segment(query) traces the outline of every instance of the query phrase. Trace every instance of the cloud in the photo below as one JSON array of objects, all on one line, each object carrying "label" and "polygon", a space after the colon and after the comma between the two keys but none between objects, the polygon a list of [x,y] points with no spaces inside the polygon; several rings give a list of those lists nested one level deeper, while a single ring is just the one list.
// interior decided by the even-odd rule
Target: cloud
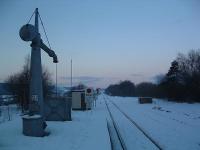
[{"label": "cloud", "polygon": [[143,77],[144,75],[140,73],[134,73],[132,74],[131,75],[131,76],[136,77]]},{"label": "cloud", "polygon": [[[100,81],[104,79],[103,77],[99,77],[87,76],[76,76],[72,78],[74,84],[83,83],[83,84],[87,84],[96,82]],[[69,77],[61,77],[59,78],[63,81],[64,80],[70,82],[71,78]]]}]

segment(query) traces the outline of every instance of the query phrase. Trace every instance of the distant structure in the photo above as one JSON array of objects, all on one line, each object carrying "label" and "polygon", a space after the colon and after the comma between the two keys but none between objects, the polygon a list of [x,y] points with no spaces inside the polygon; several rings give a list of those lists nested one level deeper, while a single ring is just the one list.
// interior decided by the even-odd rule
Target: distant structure
[{"label": "distant structure", "polygon": [[[56,55],[54,51],[47,47],[43,42],[40,35],[39,30],[38,18],[40,17],[40,21],[42,19],[41,18],[38,11],[38,8],[36,8],[32,16],[35,14],[35,25],[27,24],[21,27],[19,34],[22,40],[26,41],[30,41],[32,42],[30,46],[32,47],[31,54],[31,69],[30,74],[31,72],[30,89],[30,95],[29,110],[29,114],[23,117],[23,132],[25,135],[32,136],[44,136],[45,134],[44,129],[46,125],[45,121],[44,112],[43,90],[42,85],[42,76],[41,55],[41,50],[39,49],[43,49],[50,57],[53,57],[53,62],[58,64],[58,60]],[[30,18],[29,22],[32,19]]]},{"label": "distant structure", "polygon": [[94,106],[95,100],[96,102],[97,94],[93,88],[84,88],[82,89],[74,90],[70,91],[72,92],[72,109],[75,110],[91,110]]},{"label": "distant structure", "polygon": [[6,83],[0,83],[0,98],[8,97],[13,96],[12,92],[9,90],[9,85]]},{"label": "distant structure", "polygon": [[15,98],[15,94],[14,96],[13,94],[10,90],[9,84],[5,83],[0,83],[0,105],[5,104],[5,102],[7,102],[15,100],[16,96]]}]

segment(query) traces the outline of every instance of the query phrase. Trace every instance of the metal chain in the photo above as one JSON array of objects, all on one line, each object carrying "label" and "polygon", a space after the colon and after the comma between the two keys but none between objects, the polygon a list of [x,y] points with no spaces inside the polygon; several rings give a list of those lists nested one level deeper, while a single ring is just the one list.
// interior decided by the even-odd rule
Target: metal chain
[{"label": "metal chain", "polygon": [[41,24],[43,28],[43,30],[45,34],[46,39],[48,43],[50,49],[51,49],[50,42],[49,42],[47,34],[45,29],[44,26],[43,22],[39,13],[38,12],[39,16],[39,19],[40,17]]},{"label": "metal chain", "polygon": [[[39,18],[44,32],[45,34],[46,39],[48,43],[50,50],[51,48],[51,46],[46,32],[42,19],[39,13],[37,14],[39,14]],[[57,97],[57,93],[58,95],[57,91],[58,93],[57,84],[57,62],[56,65],[56,99]]]},{"label": "metal chain", "polygon": [[35,13],[35,11],[34,11],[27,23],[28,25],[29,23],[30,22],[32,18]]}]

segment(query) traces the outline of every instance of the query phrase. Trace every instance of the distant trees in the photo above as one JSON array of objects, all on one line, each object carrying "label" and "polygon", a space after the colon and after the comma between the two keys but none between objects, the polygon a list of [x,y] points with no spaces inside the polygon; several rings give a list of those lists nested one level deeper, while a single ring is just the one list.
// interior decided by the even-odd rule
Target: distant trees
[{"label": "distant trees", "polygon": [[155,97],[156,94],[157,96],[157,85],[150,82],[143,82],[136,85],[136,87],[135,96],[140,96],[151,97]]},{"label": "distant trees", "polygon": [[115,96],[146,96],[157,97],[168,98],[168,100],[175,101],[183,102],[184,101],[192,102],[193,101],[200,102],[200,49],[196,50],[191,50],[186,54],[178,54],[177,58],[171,62],[171,65],[168,71],[159,82],[160,83],[155,84],[150,82],[143,82],[136,85],[130,81],[125,81],[121,82],[118,84],[111,85],[107,88],[105,92],[108,94]]},{"label": "distant trees", "polygon": [[127,81],[122,81],[118,84],[111,85],[104,91],[108,94],[114,96],[143,96],[152,97],[159,96],[158,89],[158,85],[154,84],[150,82],[143,82],[136,85],[130,81],[126,80]]},{"label": "distant trees", "polygon": [[88,87],[82,83],[79,83],[78,85],[71,88],[71,90],[82,90]]},{"label": "distant trees", "polygon": [[105,92],[110,95],[115,96],[134,96],[135,91],[135,87],[134,83],[131,82],[131,81],[125,80],[127,81],[122,81],[118,84],[111,85],[107,88]]},{"label": "distant trees", "polygon": [[165,76],[162,82],[161,83],[161,87],[163,87],[164,88],[166,92],[166,96],[170,99],[174,99],[178,100],[183,98],[184,96],[184,86],[182,82],[181,83],[181,78],[180,73],[181,73],[178,62],[175,59],[171,64],[171,66],[168,72]]},{"label": "distant trees", "polygon": [[[9,89],[13,94],[17,96],[17,101],[20,106],[22,106],[22,110],[24,109],[28,109],[29,99],[29,92],[30,74],[30,56],[27,56],[25,60],[25,63],[22,70],[18,73],[11,75],[7,78],[5,82],[8,83],[9,87]],[[43,67],[42,73],[43,89],[43,93],[44,99],[51,91],[52,83],[51,76],[49,72],[46,68]]]},{"label": "distant trees", "polygon": [[200,102],[200,51],[199,49],[197,50],[190,50],[188,54],[184,55],[185,54],[179,54],[175,60],[171,63],[171,66],[168,72],[165,77],[161,83],[162,86],[165,90],[167,94],[167,97],[171,99],[175,99],[179,101],[196,101]]}]

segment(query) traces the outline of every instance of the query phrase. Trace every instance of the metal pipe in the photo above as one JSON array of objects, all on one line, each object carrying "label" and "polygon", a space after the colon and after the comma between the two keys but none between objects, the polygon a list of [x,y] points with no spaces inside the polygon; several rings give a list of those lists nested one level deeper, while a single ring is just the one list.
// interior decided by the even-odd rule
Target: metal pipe
[{"label": "metal pipe", "polygon": [[40,48],[41,48],[51,57],[53,57],[53,61],[54,63],[58,63],[57,55],[56,55],[54,51],[50,49],[44,44],[42,40],[40,42]]}]

